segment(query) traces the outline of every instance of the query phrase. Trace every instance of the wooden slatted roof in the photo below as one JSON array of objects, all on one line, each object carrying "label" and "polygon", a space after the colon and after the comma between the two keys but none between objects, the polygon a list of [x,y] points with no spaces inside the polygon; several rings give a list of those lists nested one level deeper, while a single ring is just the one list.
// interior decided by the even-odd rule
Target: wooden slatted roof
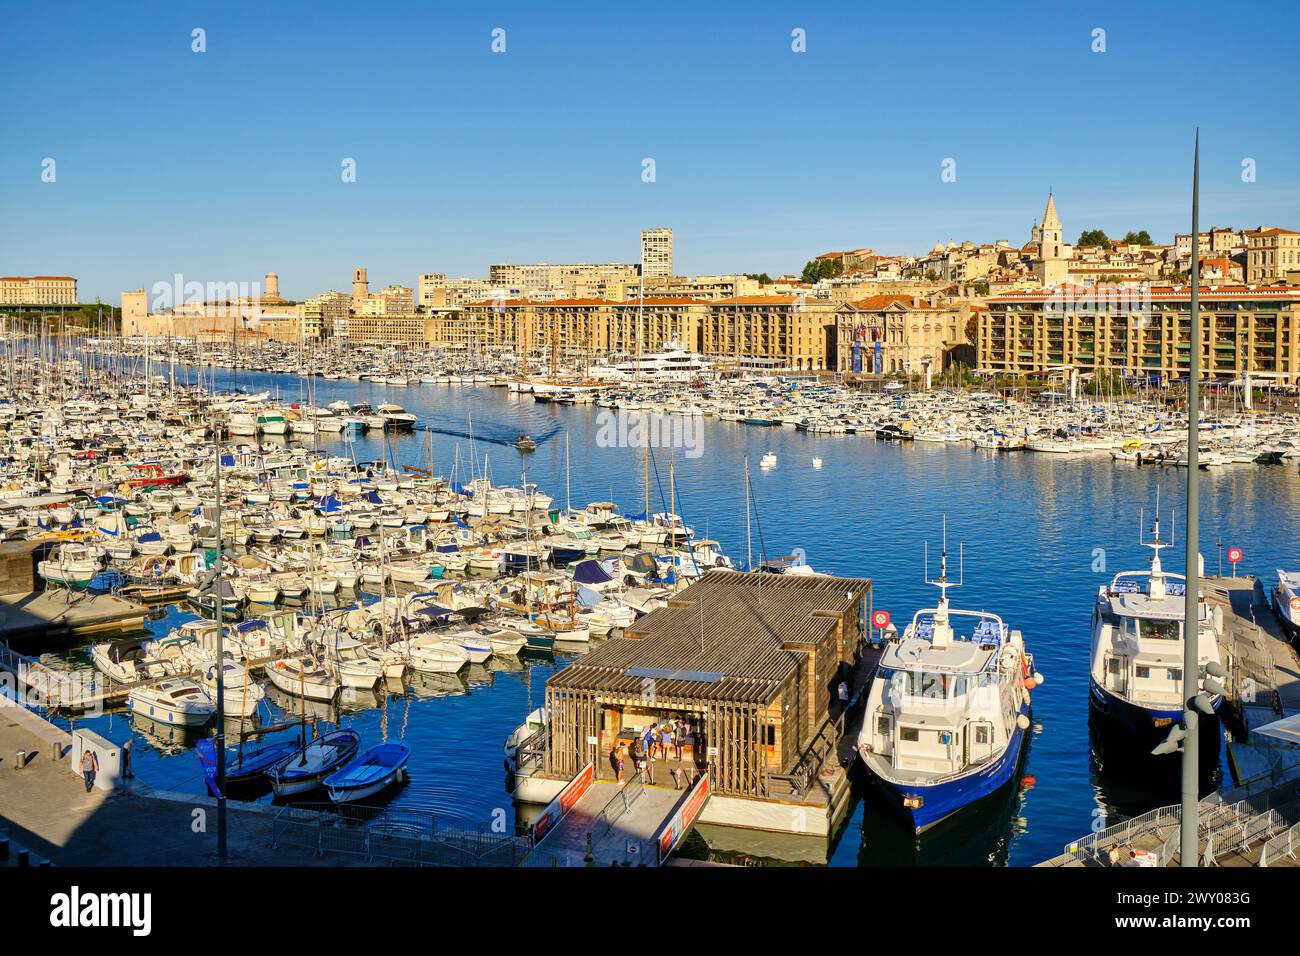
[{"label": "wooden slatted roof", "polygon": [[805,648],[820,641],[871,589],[870,579],[740,572],[713,570],[673,598],[667,606],[637,621],[622,637],[611,638],[548,680],[548,688],[593,692],[624,697],[643,696],[647,672],[671,675],[652,678],[657,701],[710,700],[763,704],[769,702],[802,659]]}]

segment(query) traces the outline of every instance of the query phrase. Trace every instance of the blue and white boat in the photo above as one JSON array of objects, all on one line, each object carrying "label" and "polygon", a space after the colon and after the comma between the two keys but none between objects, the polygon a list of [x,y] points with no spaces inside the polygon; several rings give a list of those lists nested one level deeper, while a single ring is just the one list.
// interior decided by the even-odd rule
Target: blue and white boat
[{"label": "blue and white boat", "polygon": [[349,762],[356,754],[360,744],[360,738],[358,732],[348,729],[340,729],[320,736],[268,770],[267,774],[276,795],[282,797],[314,790],[329,776]]},{"label": "blue and white boat", "polygon": [[940,558],[940,576],[929,582],[940,588],[938,607],[918,610],[900,638],[889,641],[870,689],[856,749],[873,780],[919,834],[1008,784],[1015,774],[1030,724],[1030,690],[1044,680],[1035,670],[1020,631],[1011,629],[997,614],[950,608],[946,591],[957,585],[946,577],[946,546]]},{"label": "blue and white boat", "polygon": [[[1146,752],[1167,738],[1172,724],[1182,719],[1184,707],[1183,680],[1186,577],[1163,571],[1159,552],[1170,545],[1161,539],[1158,512],[1152,529],[1153,539],[1141,542],[1154,553],[1149,571],[1122,571],[1099,589],[1092,617],[1090,704],[1106,729],[1119,732],[1122,743]],[[1198,595],[1198,690],[1204,690],[1206,676],[1227,675],[1220,661],[1219,639],[1223,629],[1223,609],[1211,609],[1203,593]],[[1201,730],[1217,748],[1218,732],[1215,720],[1201,720]],[[1223,694],[1205,692],[1216,712],[1221,705]]]},{"label": "blue and white boat", "polygon": [[380,744],[370,748],[342,769],[324,778],[322,782],[332,801],[338,803],[351,802],[367,798],[404,779],[406,774],[406,767],[411,755],[411,748],[404,742]]}]

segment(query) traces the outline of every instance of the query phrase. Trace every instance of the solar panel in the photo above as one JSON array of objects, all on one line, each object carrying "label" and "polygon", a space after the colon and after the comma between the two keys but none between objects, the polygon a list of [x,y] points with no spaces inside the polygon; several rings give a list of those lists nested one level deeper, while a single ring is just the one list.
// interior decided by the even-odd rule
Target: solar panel
[{"label": "solar panel", "polygon": [[680,680],[707,683],[718,683],[726,676],[720,672],[708,672],[645,667],[631,667],[626,670],[627,676],[660,680]]}]

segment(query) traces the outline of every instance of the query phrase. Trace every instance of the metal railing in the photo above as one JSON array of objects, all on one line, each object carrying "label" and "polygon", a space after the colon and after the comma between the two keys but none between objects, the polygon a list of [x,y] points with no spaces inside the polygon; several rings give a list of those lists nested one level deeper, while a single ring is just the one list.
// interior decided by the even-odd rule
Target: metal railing
[{"label": "metal railing", "polygon": [[[1181,804],[1161,807],[1082,837],[1064,847],[1064,856],[1082,859],[1089,858],[1099,862],[1106,862],[1105,846],[1129,843],[1138,836],[1181,822]],[[1223,804],[1220,794],[1215,793],[1200,802],[1202,812],[1210,812]]]},{"label": "metal railing", "polygon": [[318,856],[329,852],[357,855],[370,862],[417,866],[515,866],[524,858],[530,848],[527,839],[515,835],[465,827],[441,825],[432,813],[348,805],[322,805],[285,806],[275,814],[272,829],[272,847],[296,847],[315,851]]},{"label": "metal railing", "polygon": [[1286,830],[1270,838],[1261,849],[1258,867],[1269,867],[1277,858],[1284,857],[1297,862],[1297,852],[1300,848],[1300,822]]},{"label": "metal railing", "polygon": [[645,775],[639,772],[627,784],[618,788],[618,792],[608,801],[598,816],[592,830],[593,841],[601,839],[608,831],[631,807],[644,792],[646,785]]}]

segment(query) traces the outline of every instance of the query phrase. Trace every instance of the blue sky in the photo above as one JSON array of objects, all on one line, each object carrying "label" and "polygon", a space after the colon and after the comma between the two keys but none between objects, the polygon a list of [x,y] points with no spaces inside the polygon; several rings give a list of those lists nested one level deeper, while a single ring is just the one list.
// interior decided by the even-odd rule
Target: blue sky
[{"label": "blue sky", "polygon": [[[289,298],[349,286],[352,267],[366,265],[373,285],[413,284],[421,271],[483,276],[492,261],[637,261],[641,227],[673,226],[678,272],[796,271],[818,251],[866,246],[900,254],[921,252],[938,240],[1025,241],[1051,187],[1069,240],[1084,228],[1148,228],[1158,242],[1187,227],[1192,129],[1202,127],[1202,223],[1300,227],[1300,156],[1293,46],[1300,19],[1294,4],[941,4],[677,4],[214,2],[46,3],[9,4],[0,48],[0,105],[14,134],[0,141],[0,274],[75,274],[84,300],[184,275],[202,282],[254,281],[274,269]],[[340,163],[349,156],[357,163],[357,182],[343,183]],[[206,30],[207,53],[190,51],[195,27]],[[491,52],[491,30],[505,29],[506,52]],[[807,53],[790,50],[795,28],[806,30]],[[1255,159],[1257,181],[1242,183],[1241,162]],[[956,159],[956,182],[940,181],[945,158]],[[1105,29],[1106,52],[1091,52],[1093,29]],[[40,181],[46,157],[56,160],[56,182]],[[645,157],[656,162],[656,182],[640,179]]]}]

